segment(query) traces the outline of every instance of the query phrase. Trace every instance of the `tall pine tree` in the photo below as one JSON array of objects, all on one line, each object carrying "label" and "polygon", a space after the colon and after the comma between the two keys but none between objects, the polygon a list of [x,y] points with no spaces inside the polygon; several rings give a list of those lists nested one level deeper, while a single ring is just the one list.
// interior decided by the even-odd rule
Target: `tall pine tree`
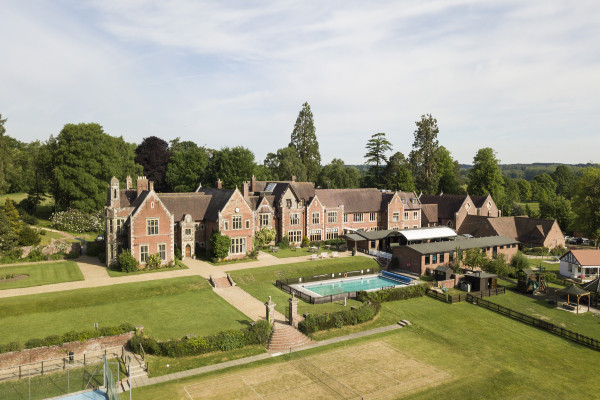
[{"label": "tall pine tree", "polygon": [[365,178],[364,186],[382,188],[385,184],[382,174],[383,172],[383,166],[387,161],[386,153],[392,150],[392,145],[387,139],[384,133],[376,133],[371,136],[366,145],[367,152],[365,155],[366,163],[371,165]]},{"label": "tall pine tree", "polygon": [[301,161],[306,166],[307,177],[308,181],[316,182],[321,169],[321,159],[318,142],[316,136],[313,116],[309,104],[305,101],[297,119],[291,137],[290,146],[295,148]]}]

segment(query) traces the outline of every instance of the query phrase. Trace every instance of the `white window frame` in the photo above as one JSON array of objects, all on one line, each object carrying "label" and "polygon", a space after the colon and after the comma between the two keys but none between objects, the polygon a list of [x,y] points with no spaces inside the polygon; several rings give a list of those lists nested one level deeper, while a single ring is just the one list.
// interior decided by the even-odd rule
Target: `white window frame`
[{"label": "white window frame", "polygon": [[233,216],[232,217],[232,230],[241,230],[242,228],[242,216],[240,215],[235,215]]},{"label": "white window frame", "polygon": [[159,233],[159,219],[157,218],[147,218],[146,221],[147,235],[149,236],[158,235]]},{"label": "white window frame", "polygon": [[413,220],[418,220],[419,218],[418,211],[413,211]]},{"label": "white window frame", "polygon": [[392,221],[395,222],[400,222],[400,212],[397,211],[392,213]]},{"label": "white window frame", "polygon": [[[162,261],[166,261],[166,243],[160,243],[157,245],[158,251],[158,252]],[[160,249],[163,247],[164,251]]]},{"label": "white window frame", "polygon": [[300,214],[298,213],[291,213],[290,216],[290,225],[300,225]]},{"label": "white window frame", "polygon": [[259,214],[260,224],[260,228],[265,227],[270,225],[270,214],[266,213],[263,213]]},{"label": "white window frame", "polygon": [[141,263],[145,263],[149,255],[149,245],[147,244],[143,244],[145,245],[140,245],[140,261]]},{"label": "white window frame", "polygon": [[344,223],[347,223],[348,221],[348,213],[344,213],[343,220]]},{"label": "white window frame", "polygon": [[288,231],[288,239],[290,243],[297,243],[301,242],[302,238],[302,231],[300,230],[290,230],[292,231]]},{"label": "white window frame", "polygon": [[318,230],[311,230],[310,232],[310,236],[309,238],[311,242],[320,241],[322,240],[322,230],[320,229],[316,229]]},{"label": "white window frame", "polygon": [[327,240],[334,239],[338,238],[339,234],[339,230],[336,226],[336,228],[327,228],[326,231],[326,238]]},{"label": "white window frame", "polygon": [[246,237],[232,237],[231,240],[230,254],[234,255],[241,254],[246,254]]},{"label": "white window frame", "polygon": [[364,220],[364,214],[362,213],[354,213],[353,216],[353,221],[356,222],[363,222]]},{"label": "white window frame", "polygon": [[408,221],[409,219],[409,212],[407,211],[405,211],[403,217],[404,217],[404,221]]},{"label": "white window frame", "polygon": [[375,222],[377,221],[377,217],[378,213],[376,212],[370,212],[370,222]]}]

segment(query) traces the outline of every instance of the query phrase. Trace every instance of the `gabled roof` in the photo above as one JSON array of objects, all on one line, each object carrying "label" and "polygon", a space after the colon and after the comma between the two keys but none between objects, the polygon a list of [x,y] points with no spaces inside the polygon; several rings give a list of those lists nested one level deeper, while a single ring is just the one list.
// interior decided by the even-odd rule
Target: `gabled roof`
[{"label": "gabled roof", "polygon": [[579,287],[574,284],[564,289],[562,289],[556,290],[560,293],[561,293],[578,296],[585,295],[589,294],[591,292],[589,290],[585,290]]},{"label": "gabled roof", "polygon": [[405,246],[421,254],[426,254],[433,253],[454,251],[458,247],[463,250],[486,247],[500,246],[518,244],[516,240],[507,237],[499,236],[493,236],[489,237],[485,237],[468,239],[461,239],[446,241],[425,243],[410,245]]},{"label": "gabled roof", "polygon": [[212,198],[212,196],[203,194],[205,193],[191,192],[193,193],[159,193],[158,196],[163,203],[174,216],[174,221],[181,221],[186,214],[191,214],[192,220],[197,221],[205,219],[206,213]]},{"label": "gabled roof", "polygon": [[203,187],[198,189],[198,193],[202,193],[210,197],[205,214],[205,219],[213,221],[218,221],[218,213],[222,210],[229,200],[235,191],[231,189],[227,189],[205,188]]},{"label": "gabled roof", "polygon": [[485,204],[486,199],[488,199],[489,195],[483,196],[469,195],[473,203],[476,208],[482,208]]},{"label": "gabled roof", "polygon": [[422,212],[421,214],[422,224],[432,223],[437,223],[439,219],[438,216],[438,204],[421,204],[421,208]]},{"label": "gabled roof", "polygon": [[600,293],[600,278],[599,278],[594,279],[594,280],[583,285],[582,286],[583,289],[589,291],[593,293]]},{"label": "gabled roof", "polygon": [[[579,250],[571,250],[570,252],[581,266],[600,266],[600,250],[594,249],[581,249]],[[566,256],[566,254],[561,257],[562,258]]]},{"label": "gabled roof", "polygon": [[315,190],[314,183],[310,182],[293,182],[289,184],[289,185],[297,197],[307,203],[309,202],[311,198],[315,196]]},{"label": "gabled roof", "polygon": [[438,208],[438,218],[449,219],[453,219],[456,212],[458,212],[465,201],[469,196],[467,195],[461,195],[443,194],[438,196],[424,195],[421,196],[420,199],[421,204],[437,204]]},{"label": "gabled roof", "polygon": [[381,208],[382,194],[378,189],[372,188],[365,188],[363,189],[316,189],[315,192],[321,201],[325,206],[330,208],[337,207],[340,205],[344,205],[344,213],[362,212],[379,211]]},{"label": "gabled roof", "polygon": [[489,235],[494,233],[498,235],[514,238],[522,242],[529,243],[537,243],[542,244],[550,232],[556,221],[551,219],[542,219],[516,216],[506,217],[493,217],[468,215],[464,220],[459,230],[459,234],[469,234],[476,237]]}]

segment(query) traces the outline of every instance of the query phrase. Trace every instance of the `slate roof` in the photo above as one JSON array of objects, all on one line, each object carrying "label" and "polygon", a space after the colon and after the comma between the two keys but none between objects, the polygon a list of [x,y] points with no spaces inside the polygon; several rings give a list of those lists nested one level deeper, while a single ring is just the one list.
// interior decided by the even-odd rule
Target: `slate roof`
[{"label": "slate roof", "polygon": [[582,286],[583,289],[595,293],[600,293],[600,278],[599,278],[594,279],[594,280],[583,285]]},{"label": "slate roof", "polygon": [[174,221],[181,221],[184,215],[189,214],[192,216],[192,220],[197,221],[205,219],[206,212],[212,199],[212,196],[201,193],[194,192],[192,193],[157,193],[158,196],[165,206],[174,216]]},{"label": "slate roof", "polygon": [[600,266],[600,250],[594,249],[582,249],[578,250],[570,250],[571,253],[575,258],[581,266]]},{"label": "slate roof", "polygon": [[522,242],[543,244],[544,241],[554,225],[557,221],[550,219],[543,219],[524,217],[521,216],[517,217],[500,217],[492,218],[484,216],[467,215],[459,230],[459,234],[469,234],[476,237],[493,234],[514,238]]},{"label": "slate roof", "polygon": [[485,196],[479,196],[471,195],[468,197],[470,197],[472,201],[476,208],[482,208],[485,204],[485,202],[488,197],[487,195]]},{"label": "slate roof", "polygon": [[231,197],[235,190],[229,189],[225,189],[207,188],[199,188],[197,193],[202,193],[211,197],[206,209],[205,218],[212,221],[218,221],[218,212],[222,210]]},{"label": "slate roof", "polygon": [[467,239],[425,243],[420,244],[408,245],[405,247],[412,249],[421,254],[425,254],[434,253],[454,251],[458,246],[463,250],[477,248],[499,246],[518,244],[516,240],[507,237],[499,236],[489,236],[491,237],[486,237]]},{"label": "slate roof", "polygon": [[424,195],[421,196],[420,199],[421,204],[437,204],[438,210],[438,218],[449,219],[453,219],[455,214],[460,208],[468,196],[466,195],[459,195],[443,194],[438,196]]},{"label": "slate roof", "polygon": [[421,204],[421,208],[422,212],[421,215],[422,221],[422,225],[425,225],[429,223],[437,223],[439,219],[438,216],[438,204]]}]

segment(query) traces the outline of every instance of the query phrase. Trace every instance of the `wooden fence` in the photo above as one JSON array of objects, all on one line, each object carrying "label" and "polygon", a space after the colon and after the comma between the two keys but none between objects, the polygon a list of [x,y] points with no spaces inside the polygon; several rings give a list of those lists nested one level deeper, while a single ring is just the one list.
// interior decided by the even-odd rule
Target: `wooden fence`
[{"label": "wooden fence", "polygon": [[480,306],[527,324],[550,332],[564,338],[598,351],[600,351],[600,341],[558,326],[544,320],[530,316],[489,301],[477,296],[468,293],[468,301]]},{"label": "wooden fence", "polygon": [[482,291],[469,293],[465,293],[450,295],[445,293],[441,294],[433,291],[429,289],[426,291],[427,295],[438,300],[451,304],[457,302],[466,301],[470,301],[468,296],[474,296],[479,298],[493,296],[505,293],[505,287],[498,287],[493,289],[487,289]]}]

